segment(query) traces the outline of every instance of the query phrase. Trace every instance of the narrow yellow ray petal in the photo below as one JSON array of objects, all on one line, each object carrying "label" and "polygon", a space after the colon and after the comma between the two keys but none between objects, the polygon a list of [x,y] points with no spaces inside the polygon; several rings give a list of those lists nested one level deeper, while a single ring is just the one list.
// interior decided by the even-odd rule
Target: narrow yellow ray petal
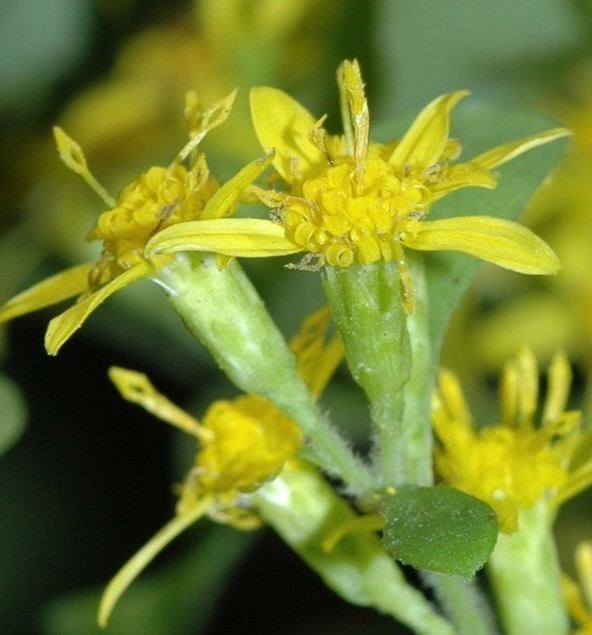
[{"label": "narrow yellow ray petal", "polygon": [[119,571],[109,583],[102,596],[99,607],[97,620],[100,627],[105,628],[112,612],[119,598],[135,579],[166,546],[187,528],[198,520],[207,510],[211,503],[210,499],[204,499],[186,514],[174,518],[155,534]]},{"label": "narrow yellow ray petal", "polygon": [[325,553],[331,553],[342,539],[353,533],[370,533],[379,531],[383,529],[385,524],[384,518],[378,514],[367,514],[369,515],[356,516],[349,519],[330,532],[320,545]]},{"label": "narrow yellow ray petal", "polygon": [[[562,575],[561,582],[564,599],[571,617],[582,626],[592,625],[591,617],[584,603],[582,595],[577,584],[566,575]],[[586,631],[577,631],[577,635],[585,635]]]},{"label": "narrow yellow ray petal", "polygon": [[342,95],[342,103],[344,108],[344,130],[351,130],[353,134],[353,156],[356,169],[356,178],[361,180],[368,148],[369,130],[369,112],[359,65],[356,59],[352,62],[345,60],[338,70],[338,79],[340,91]]},{"label": "narrow yellow ray petal", "polygon": [[493,148],[471,159],[471,163],[476,163],[488,169],[492,169],[512,160],[522,154],[534,148],[552,141],[556,139],[571,135],[571,131],[565,128],[556,128],[543,132],[534,134]]},{"label": "narrow yellow ray petal", "polygon": [[559,488],[558,492],[553,497],[550,501],[554,508],[560,507],[563,503],[577,495],[592,485],[592,459],[580,467],[574,472],[570,473],[567,482]]},{"label": "narrow yellow ray petal", "polygon": [[188,413],[177,406],[155,388],[147,376],[143,373],[114,366],[108,370],[109,377],[123,398],[140,406],[158,418],[201,440],[211,440],[214,436],[212,432],[200,425],[198,421]]},{"label": "narrow yellow ray petal", "polygon": [[480,165],[473,163],[465,163],[452,166],[446,172],[442,180],[429,185],[431,193],[431,200],[434,202],[456,190],[467,187],[480,187],[490,189],[496,188],[497,181],[491,172]]},{"label": "narrow yellow ray petal", "polygon": [[554,355],[548,371],[548,385],[547,392],[542,419],[543,422],[550,421],[557,419],[565,409],[569,395],[572,378],[572,372],[566,355],[560,351]]},{"label": "narrow yellow ray petal", "polygon": [[234,207],[246,188],[252,184],[267,168],[271,164],[274,154],[272,150],[266,156],[253,161],[242,168],[239,172],[220,187],[207,203],[200,216],[202,220],[222,218],[233,213]]},{"label": "narrow yellow ray petal", "polygon": [[275,149],[276,153],[273,162],[275,168],[290,185],[296,173],[305,178],[317,165],[324,165],[325,159],[321,151],[310,139],[310,134],[317,120],[300,104],[282,91],[268,87],[256,87],[251,90],[250,101],[253,124],[260,143],[266,152]]},{"label": "narrow yellow ray petal", "polygon": [[299,330],[290,341],[290,347],[296,357],[298,372],[301,378],[307,385],[311,394],[315,398],[319,397],[343,359],[344,353],[343,345],[339,336],[335,335],[326,341],[331,322],[331,316],[328,306],[324,306],[307,317],[303,322]]},{"label": "narrow yellow ray petal", "polygon": [[519,390],[517,394],[518,400],[518,424],[523,427],[530,427],[538,405],[539,374],[537,362],[535,355],[529,347],[522,346],[518,352],[514,362],[517,373]]},{"label": "narrow yellow ray petal", "polygon": [[45,337],[45,346],[49,355],[56,355],[61,347],[84,322],[95,309],[112,294],[139,279],[148,275],[152,269],[150,264],[143,262],[118,275],[115,279],[101,287],[94,293],[51,320],[48,326]]},{"label": "narrow yellow ray petal", "polygon": [[551,248],[541,239],[528,229],[516,223],[499,218],[482,216],[458,217],[422,223],[416,236],[404,241],[408,247],[423,251],[445,250],[462,252],[493,263],[497,265],[520,273],[544,275],[556,274],[560,268],[559,260]]},{"label": "narrow yellow ray petal", "polygon": [[33,312],[60,302],[83,292],[87,287],[88,274],[96,263],[92,262],[70,268],[52,276],[34,285],[10,299],[5,305],[0,308],[0,323],[6,322],[22,315]]},{"label": "narrow yellow ray petal", "polygon": [[446,369],[441,369],[438,378],[438,387],[440,396],[445,407],[449,415],[453,420],[467,428],[471,428],[472,424],[472,417],[459,382],[456,376],[450,371]]},{"label": "narrow yellow ray petal", "polygon": [[169,227],[156,234],[147,244],[145,253],[150,257],[160,253],[174,253],[188,251],[211,252],[233,257],[263,257],[289,255],[299,252],[303,249],[285,238],[283,227],[269,220],[257,219],[218,219],[180,223]]},{"label": "narrow yellow ray petal", "polygon": [[448,140],[450,124],[449,120],[451,111],[461,99],[468,95],[469,91],[461,90],[438,97],[425,107],[416,118],[395,149],[389,160],[390,164],[401,170],[408,166],[421,170],[425,169],[439,161],[444,151]]},{"label": "narrow yellow ray petal", "polygon": [[579,579],[587,602],[589,606],[592,606],[592,543],[587,541],[578,543],[575,552],[575,561]]}]

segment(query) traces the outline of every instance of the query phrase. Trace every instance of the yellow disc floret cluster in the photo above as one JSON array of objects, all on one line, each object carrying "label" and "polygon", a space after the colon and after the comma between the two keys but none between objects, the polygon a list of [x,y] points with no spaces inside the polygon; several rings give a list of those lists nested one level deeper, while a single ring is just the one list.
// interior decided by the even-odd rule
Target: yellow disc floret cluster
[{"label": "yellow disc floret cluster", "polygon": [[210,509],[210,515],[243,528],[249,528],[248,515],[237,515],[236,502],[239,495],[253,491],[277,475],[287,460],[295,456],[301,444],[301,434],[297,425],[269,402],[258,396],[244,395],[232,401],[220,400],[213,403],[207,411],[200,426],[206,431],[196,458],[194,469],[190,472],[182,488],[177,513],[182,515],[195,506],[196,502],[207,496],[213,496],[219,504]]},{"label": "yellow disc floret cluster", "polygon": [[506,365],[501,384],[501,423],[479,428],[475,427],[459,386],[453,374],[447,371],[441,372],[438,390],[434,398],[433,421],[436,434],[440,443],[436,450],[436,465],[438,473],[449,484],[485,501],[496,511],[501,529],[506,532],[514,532],[518,526],[520,509],[528,508],[541,501],[555,507],[592,483],[592,461],[579,461],[579,450],[588,439],[581,427],[581,417],[579,412],[565,410],[571,378],[566,359],[563,355],[557,355],[551,365],[548,375],[549,386],[539,426],[534,423],[538,397],[538,376],[535,361],[530,351],[522,350],[517,357]]},{"label": "yellow disc floret cluster", "polygon": [[420,178],[407,177],[398,178],[390,165],[381,158],[370,158],[365,163],[365,168],[359,179],[355,179],[355,164],[349,156],[334,162],[320,177],[305,180],[302,190],[303,197],[288,197],[282,212],[282,220],[287,238],[309,253],[322,254],[324,263],[334,266],[346,267],[352,264],[367,264],[381,260],[390,261],[399,257],[398,245],[401,239],[415,234],[429,200],[429,191]]},{"label": "yellow disc floret cluster", "polygon": [[145,245],[154,234],[162,229],[177,223],[198,219],[206,203],[217,189],[217,181],[209,175],[200,183],[196,183],[195,175],[179,163],[168,167],[153,166],[125,187],[120,194],[114,207],[101,214],[94,229],[89,233],[89,240],[102,240],[104,247],[103,254],[89,275],[92,288],[109,280],[142,261]]}]

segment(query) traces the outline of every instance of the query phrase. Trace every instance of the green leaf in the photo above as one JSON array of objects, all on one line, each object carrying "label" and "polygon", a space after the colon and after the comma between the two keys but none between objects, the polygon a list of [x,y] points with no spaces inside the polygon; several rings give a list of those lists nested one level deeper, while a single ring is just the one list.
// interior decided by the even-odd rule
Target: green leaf
[{"label": "green leaf", "polygon": [[386,522],[383,535],[384,546],[400,561],[418,568],[449,574],[458,574],[469,579],[488,559],[497,541],[498,527],[495,512],[488,504],[460,491],[449,487],[425,487],[403,486],[384,508]]},{"label": "green leaf", "polygon": [[26,421],[26,409],[24,401],[20,391],[18,387],[4,375],[0,373],[0,455],[7,451],[18,439],[21,435],[24,429]]}]

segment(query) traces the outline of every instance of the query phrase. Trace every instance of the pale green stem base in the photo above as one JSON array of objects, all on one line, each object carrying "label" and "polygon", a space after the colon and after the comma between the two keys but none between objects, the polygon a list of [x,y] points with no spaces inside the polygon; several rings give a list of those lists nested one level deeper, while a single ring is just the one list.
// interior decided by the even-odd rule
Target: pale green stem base
[{"label": "pale green stem base", "polygon": [[352,604],[371,607],[400,621],[420,635],[453,635],[457,633],[447,621],[437,613],[421,592],[408,585],[399,567],[384,550],[375,534],[367,531],[347,534],[328,554],[322,547],[323,541],[355,516],[351,508],[314,469],[302,463],[287,465],[275,480],[261,487],[252,497],[263,518],[337,594]]},{"label": "pale green stem base", "polygon": [[421,485],[430,485],[433,481],[432,453],[433,437],[431,422],[431,405],[436,373],[438,369],[430,344],[429,319],[429,301],[422,255],[408,254],[407,263],[415,288],[415,305],[413,311],[407,318],[407,326],[411,349],[411,366],[409,380],[404,387],[404,410],[401,442],[405,447],[405,482]]},{"label": "pale green stem base", "polygon": [[249,394],[258,394],[267,398],[297,422],[310,442],[311,458],[326,471],[342,479],[353,492],[367,492],[372,486],[370,471],[354,455],[342,437],[321,416],[306,387],[297,374],[294,357],[254,288],[236,261],[221,270],[216,266],[215,256],[177,255],[172,264],[160,270],[158,281],[169,294],[171,303],[190,331],[210,352],[220,367],[238,388]]},{"label": "pale green stem base", "polygon": [[519,530],[513,534],[500,534],[497,545],[487,566],[487,572],[494,589],[502,621],[507,635],[523,635],[532,633],[538,635],[566,635],[569,631],[569,624],[563,599],[560,578],[560,571],[554,538],[552,532],[552,515],[546,503],[542,502],[529,509],[521,511],[519,519]]},{"label": "pale green stem base", "polygon": [[431,572],[422,572],[422,579],[433,588],[438,602],[444,613],[457,628],[459,635],[497,635],[498,631],[495,625],[495,619],[484,597],[475,583],[468,581],[457,575],[447,575]]}]

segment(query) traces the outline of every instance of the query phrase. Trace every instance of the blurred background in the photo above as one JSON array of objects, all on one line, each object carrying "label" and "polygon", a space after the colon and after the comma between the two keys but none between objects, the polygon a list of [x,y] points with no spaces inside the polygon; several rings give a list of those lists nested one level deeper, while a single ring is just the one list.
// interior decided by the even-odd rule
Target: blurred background
[{"label": "blurred background", "polygon": [[[564,266],[557,278],[537,280],[484,266],[454,320],[445,348],[444,362],[460,374],[485,422],[495,421],[495,380],[503,361],[525,342],[533,347],[543,367],[559,346],[568,351],[577,372],[572,406],[591,412],[592,306],[592,1],[580,0],[499,0],[492,4],[462,0],[326,0],[321,3],[310,0],[3,0],[0,4],[0,144],[0,303],[31,283],[97,253],[83,238],[103,208],[96,196],[57,159],[50,128],[59,123],[84,149],[90,166],[107,189],[115,192],[151,164],[167,164],[184,143],[183,102],[186,90],[196,89],[206,104],[239,87],[238,102],[229,121],[210,135],[205,145],[212,172],[222,180],[260,153],[249,123],[248,87],[265,83],[287,90],[316,114],[329,113],[329,129],[339,130],[335,69],[345,57],[361,60],[373,119],[377,124],[400,112],[414,112],[441,92],[468,87],[477,99],[548,113],[575,130],[572,147],[553,179],[536,197],[521,219],[556,249]],[[45,356],[42,336],[53,310],[24,317],[0,330],[0,632],[9,634],[82,635],[98,632],[94,622],[99,591],[124,561],[171,516],[174,504],[171,484],[181,479],[191,461],[193,448],[182,437],[118,397],[105,372],[113,363],[145,371],[162,391],[200,416],[211,399],[237,394],[172,314],[159,290],[147,283],[136,284],[108,301],[55,359]],[[171,546],[129,591],[113,615],[110,634],[174,635],[238,633],[397,633],[390,621],[338,601],[268,530],[245,534],[204,521]],[[306,313],[322,304],[319,275],[294,270],[287,276],[280,261],[244,264],[285,334],[291,336]],[[355,442],[363,446],[367,419],[364,403],[342,369],[323,402]],[[592,536],[591,495],[584,494],[562,509],[558,524],[566,569],[576,540]]]}]

